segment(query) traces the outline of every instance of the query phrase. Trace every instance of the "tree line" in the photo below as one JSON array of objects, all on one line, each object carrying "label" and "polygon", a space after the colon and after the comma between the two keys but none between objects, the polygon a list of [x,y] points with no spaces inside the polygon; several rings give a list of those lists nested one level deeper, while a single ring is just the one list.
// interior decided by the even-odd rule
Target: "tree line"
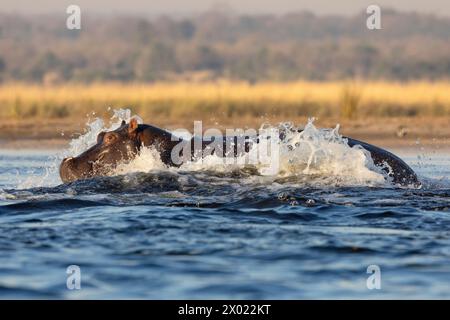
[{"label": "tree line", "polygon": [[149,18],[134,16],[92,16],[83,13],[82,30],[68,30],[65,26],[65,15],[44,15],[32,16],[12,14],[0,14],[0,82],[19,81],[42,83],[112,81],[136,82],[167,81],[185,79],[210,80],[227,78],[252,82],[265,81],[288,81],[301,79],[318,81],[352,79],[389,80],[448,79],[450,74],[450,18],[385,10],[382,14],[382,30],[367,30],[365,12],[350,17],[338,16],[318,16],[308,12],[300,12],[281,15],[236,15],[218,11],[210,11],[186,18],[176,18],[168,16]]}]

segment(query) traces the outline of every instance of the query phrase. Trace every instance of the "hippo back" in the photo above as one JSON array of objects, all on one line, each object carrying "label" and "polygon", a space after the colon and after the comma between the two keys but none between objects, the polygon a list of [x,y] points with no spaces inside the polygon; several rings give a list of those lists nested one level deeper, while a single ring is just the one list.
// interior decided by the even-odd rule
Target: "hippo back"
[{"label": "hippo back", "polygon": [[421,185],[414,171],[401,159],[397,156],[385,150],[364,142],[346,137],[344,138],[348,140],[348,144],[351,148],[356,145],[360,145],[362,147],[370,153],[375,165],[380,166],[386,165],[387,163],[392,170],[389,174],[395,184],[406,185],[412,185],[418,187]]}]

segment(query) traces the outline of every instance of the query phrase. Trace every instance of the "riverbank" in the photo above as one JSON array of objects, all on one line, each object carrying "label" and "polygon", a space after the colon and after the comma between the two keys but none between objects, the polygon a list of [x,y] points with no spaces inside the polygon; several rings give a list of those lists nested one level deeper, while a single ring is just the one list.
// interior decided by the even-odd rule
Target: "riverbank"
[{"label": "riverbank", "polygon": [[[335,127],[339,122],[341,134],[372,143],[383,147],[396,148],[411,148],[430,147],[438,149],[445,149],[450,148],[450,118],[382,118],[347,120],[335,118],[316,119],[315,124],[319,127]],[[0,120],[0,149],[61,149],[68,145],[69,141],[83,133],[86,128],[86,120],[62,119],[51,119],[46,121],[29,119],[20,121],[8,121]],[[227,128],[253,128],[258,129],[262,123],[267,121],[272,124],[276,124],[283,120],[272,117],[273,120],[253,118],[227,119],[222,122],[217,122],[210,119],[203,121],[203,129],[214,127],[223,131]],[[183,118],[176,122],[153,121],[145,118],[144,122],[170,130],[182,128],[193,131],[193,119]],[[307,120],[306,116],[292,119],[295,124],[305,124]]]},{"label": "riverbank", "polygon": [[110,119],[114,109],[125,108],[143,118],[144,122],[163,128],[172,129],[183,128],[193,132],[193,122],[201,119],[204,128],[258,128],[264,123],[275,125],[281,122],[290,121],[298,125],[306,124],[308,117],[314,116],[318,127],[335,127],[339,122],[342,134],[387,147],[391,146],[412,147],[419,145],[448,145],[450,136],[450,82],[397,82],[381,81],[377,82],[357,81],[311,82],[298,81],[282,83],[224,81],[204,82],[108,83],[44,85],[19,83],[5,83],[0,86],[0,148],[61,148],[85,130],[88,117]]}]

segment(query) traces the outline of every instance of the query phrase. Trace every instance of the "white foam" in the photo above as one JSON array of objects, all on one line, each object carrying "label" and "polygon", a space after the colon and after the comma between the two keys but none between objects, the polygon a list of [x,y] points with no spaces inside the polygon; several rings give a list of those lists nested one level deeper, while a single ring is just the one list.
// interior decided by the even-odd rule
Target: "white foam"
[{"label": "white foam", "polygon": [[[347,142],[338,132],[339,126],[332,130],[316,128],[311,118],[301,133],[294,125],[287,123],[281,124],[276,128],[285,133],[285,138],[279,142],[279,151],[280,170],[277,174],[263,181],[272,182],[279,178],[296,177],[301,181],[306,177],[313,179],[320,185],[328,184],[377,186],[386,184],[385,176],[380,169],[375,166],[368,152],[359,146],[349,147]],[[153,149],[144,148],[139,156],[134,159],[131,163],[119,166],[113,174],[123,174],[139,172],[149,172],[153,170],[165,170],[178,171],[231,173],[245,168],[252,167],[262,176],[265,165],[255,163],[250,165],[244,159],[233,164],[224,163],[224,159],[218,156],[210,155],[202,159],[185,163],[179,168],[167,168],[161,161],[157,152]],[[260,153],[260,144],[253,144],[248,153],[240,156],[250,158]]]},{"label": "white foam", "polygon": [[286,138],[280,145],[281,176],[302,175],[308,175],[319,176],[327,178],[338,178],[342,183],[348,184],[376,185],[385,183],[385,177],[380,169],[375,166],[371,158],[369,153],[359,146],[350,147],[347,142],[339,133],[339,125],[332,130],[326,129],[319,129],[314,126],[313,119],[310,119],[302,132],[298,132],[299,128],[295,128],[292,124],[284,125],[286,129]]},{"label": "white foam", "polygon": [[122,175],[139,172],[148,172],[154,170],[164,170],[168,169],[166,165],[162,162],[159,153],[153,148],[142,148],[140,152],[139,156],[135,157],[132,161],[128,163],[120,164],[112,173],[112,175]]}]

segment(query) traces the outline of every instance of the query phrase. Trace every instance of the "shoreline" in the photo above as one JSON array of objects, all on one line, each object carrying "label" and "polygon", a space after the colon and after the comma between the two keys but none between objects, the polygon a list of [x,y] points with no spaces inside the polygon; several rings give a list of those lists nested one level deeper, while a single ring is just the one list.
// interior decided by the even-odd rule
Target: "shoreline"
[{"label": "shoreline", "polygon": [[[415,150],[419,151],[424,148],[440,151],[450,151],[450,143],[448,140],[428,139],[420,139],[420,141],[409,139],[385,139],[368,136],[366,138],[359,136],[356,138],[352,136],[354,138],[381,147],[394,149],[411,150]],[[69,139],[39,139],[20,139],[8,140],[0,139],[0,150],[13,150],[17,149],[22,150],[62,150],[68,147],[71,140]]]},{"label": "shoreline", "polygon": [[[333,128],[340,122],[340,134],[370,143],[381,147],[395,149],[407,149],[419,151],[423,148],[435,150],[450,150],[450,119],[438,118],[381,118],[346,120],[334,118],[318,119],[313,123],[319,128]],[[86,119],[65,119],[57,121],[52,120],[44,121],[0,121],[0,149],[66,149],[71,140],[84,133],[86,129]],[[211,121],[203,121],[203,130],[216,127],[224,132],[224,128],[259,128],[263,122],[275,124],[283,121],[272,116],[271,121],[257,118],[251,119],[225,119],[219,123]],[[192,132],[194,123],[185,119],[175,123],[166,123],[157,119],[148,122],[144,118],[144,122],[170,130],[185,128]],[[292,121],[296,124],[305,124],[308,120],[304,117],[298,117]]]}]

